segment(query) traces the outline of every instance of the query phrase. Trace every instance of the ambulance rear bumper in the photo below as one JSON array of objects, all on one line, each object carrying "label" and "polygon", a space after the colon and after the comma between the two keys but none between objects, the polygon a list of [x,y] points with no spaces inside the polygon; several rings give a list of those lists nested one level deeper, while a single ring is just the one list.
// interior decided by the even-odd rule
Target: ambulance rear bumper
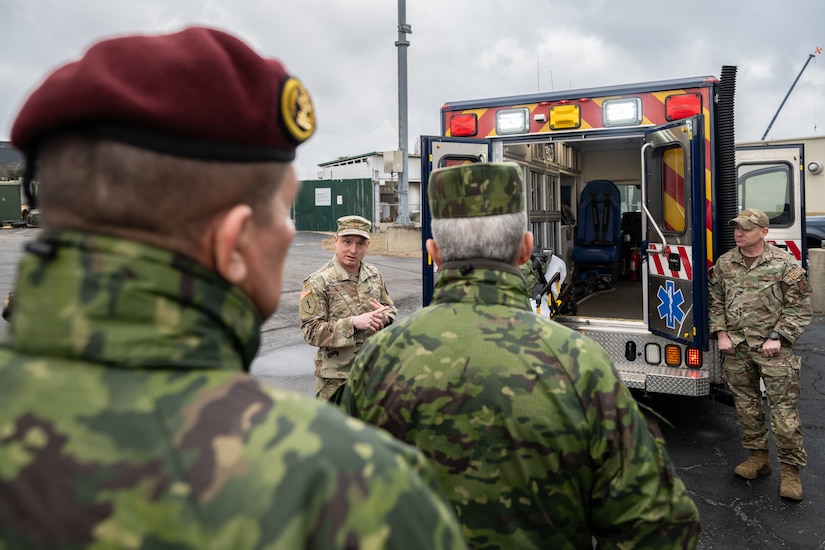
[{"label": "ambulance rear bumper", "polygon": [[706,396],[710,394],[710,377],[707,371],[695,369],[633,365],[629,364],[617,364],[616,367],[625,385],[631,389],[640,390],[653,393],[658,393],[691,396]]}]

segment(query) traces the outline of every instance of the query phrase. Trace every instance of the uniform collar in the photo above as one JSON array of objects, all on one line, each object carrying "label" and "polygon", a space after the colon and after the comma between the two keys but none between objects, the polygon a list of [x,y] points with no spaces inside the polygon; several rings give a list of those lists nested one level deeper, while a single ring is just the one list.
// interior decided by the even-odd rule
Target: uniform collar
[{"label": "uniform collar", "polygon": [[17,351],[34,355],[64,357],[128,368],[179,368],[248,369],[259,347],[261,317],[247,296],[219,276],[189,259],[166,250],[131,241],[82,233],[59,232],[46,234],[28,244],[19,268],[19,277],[15,292],[15,307],[7,344]]},{"label": "uniform collar", "polygon": [[505,305],[530,310],[529,297],[524,276],[518,268],[507,263],[482,259],[467,260],[444,262],[439,268],[436,281],[433,301],[441,303],[462,302]]}]

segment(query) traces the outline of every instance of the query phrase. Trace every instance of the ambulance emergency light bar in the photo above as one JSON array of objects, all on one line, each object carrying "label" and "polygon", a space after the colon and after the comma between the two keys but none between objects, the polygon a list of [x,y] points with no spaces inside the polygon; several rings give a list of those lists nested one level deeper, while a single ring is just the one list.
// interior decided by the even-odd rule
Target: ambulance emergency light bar
[{"label": "ambulance emergency light bar", "polygon": [[[602,104],[602,123],[605,128],[639,126],[644,122],[643,103],[640,97],[605,99]],[[549,120],[548,125],[549,130],[567,130],[580,128],[582,124],[581,102],[593,101],[587,97],[576,101],[562,100],[548,107]],[[524,134],[530,133],[531,113],[528,107],[499,109],[495,114],[495,134],[501,136]],[[699,93],[671,94],[664,99],[665,119],[671,121],[678,120],[702,114],[702,99]],[[455,137],[473,137],[478,135],[479,129],[477,113],[461,113],[452,115],[449,122],[450,134]],[[536,107],[535,122],[544,122],[548,120],[540,110],[549,103],[543,102]]]}]

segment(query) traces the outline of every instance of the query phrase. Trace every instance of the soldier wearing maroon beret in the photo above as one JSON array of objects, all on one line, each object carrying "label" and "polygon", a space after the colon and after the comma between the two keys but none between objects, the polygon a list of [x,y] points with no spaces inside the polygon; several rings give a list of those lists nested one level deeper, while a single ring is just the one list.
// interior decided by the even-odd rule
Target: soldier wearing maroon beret
[{"label": "soldier wearing maroon beret", "polygon": [[431,469],[418,451],[315,400],[263,384],[247,373],[258,348],[261,323],[278,308],[284,260],[295,232],[288,215],[299,186],[292,164],[297,147],[315,132],[315,113],[308,91],[278,60],[262,57],[237,38],[217,30],[197,27],[166,35],[121,37],[98,42],[80,59],[55,70],[28,98],[13,125],[12,142],[27,156],[26,191],[33,196],[31,182],[37,180],[42,233],[28,245],[20,264],[8,337],[0,347],[0,547],[350,548],[359,547],[464,548],[459,528]]}]

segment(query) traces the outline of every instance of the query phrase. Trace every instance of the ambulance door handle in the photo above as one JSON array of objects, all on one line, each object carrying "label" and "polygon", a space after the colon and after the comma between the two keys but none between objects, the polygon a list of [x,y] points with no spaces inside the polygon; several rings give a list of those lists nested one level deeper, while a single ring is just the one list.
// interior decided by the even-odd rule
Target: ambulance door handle
[{"label": "ambulance door handle", "polygon": [[641,150],[641,160],[642,172],[641,176],[642,180],[641,191],[641,205],[648,221],[653,227],[661,240],[663,246],[661,250],[657,250],[649,246],[646,250],[647,253],[658,253],[664,256],[667,246],[667,242],[662,232],[649,211],[647,207],[647,180],[646,175],[647,173],[645,160],[646,160],[646,149],[653,146],[649,143],[645,143]]}]

